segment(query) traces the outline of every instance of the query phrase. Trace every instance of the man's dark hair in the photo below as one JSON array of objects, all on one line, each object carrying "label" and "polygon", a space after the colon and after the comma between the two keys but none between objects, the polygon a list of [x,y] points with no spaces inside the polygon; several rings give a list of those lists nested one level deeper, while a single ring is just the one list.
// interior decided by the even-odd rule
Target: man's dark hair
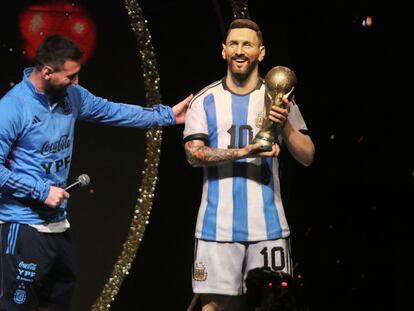
[{"label": "man's dark hair", "polygon": [[73,60],[78,61],[82,58],[83,54],[81,50],[74,42],[63,36],[59,35],[51,35],[46,38],[39,46],[36,52],[35,62],[35,66],[39,71],[43,66],[48,65],[52,67],[56,70],[61,70],[62,67],[65,61],[69,59]]},{"label": "man's dark hair", "polygon": [[248,28],[256,32],[256,34],[259,39],[261,45],[263,45],[263,36],[261,31],[258,25],[253,21],[249,19],[235,19],[230,25],[227,34],[227,36],[232,29],[241,28]]}]

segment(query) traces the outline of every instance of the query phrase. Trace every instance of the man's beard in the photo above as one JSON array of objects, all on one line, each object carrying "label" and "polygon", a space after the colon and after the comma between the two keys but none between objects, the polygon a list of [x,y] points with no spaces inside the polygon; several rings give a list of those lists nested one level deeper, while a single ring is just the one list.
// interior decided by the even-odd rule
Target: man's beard
[{"label": "man's beard", "polygon": [[67,95],[67,91],[68,85],[54,85],[50,82],[46,85],[45,90],[45,94],[50,98],[51,102],[55,102],[59,100]]},{"label": "man's beard", "polygon": [[247,67],[244,71],[240,71],[235,67],[237,66],[233,63],[233,59],[228,59],[228,63],[230,70],[230,72],[234,79],[238,81],[241,84],[247,80],[250,76],[253,71],[256,67],[258,63],[258,60],[256,59],[250,63],[249,63]]}]

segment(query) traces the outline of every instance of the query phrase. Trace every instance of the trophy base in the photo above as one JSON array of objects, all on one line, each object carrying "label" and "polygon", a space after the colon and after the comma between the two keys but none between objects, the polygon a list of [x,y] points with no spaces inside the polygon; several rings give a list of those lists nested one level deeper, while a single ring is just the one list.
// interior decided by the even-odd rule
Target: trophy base
[{"label": "trophy base", "polygon": [[269,137],[264,137],[260,135],[256,135],[252,142],[254,144],[260,142],[261,144],[260,151],[270,151],[273,149],[273,145],[276,143],[273,140],[268,138]]},{"label": "trophy base", "polygon": [[270,145],[271,146],[267,145],[263,145],[260,147],[260,151],[272,151],[272,146]]}]

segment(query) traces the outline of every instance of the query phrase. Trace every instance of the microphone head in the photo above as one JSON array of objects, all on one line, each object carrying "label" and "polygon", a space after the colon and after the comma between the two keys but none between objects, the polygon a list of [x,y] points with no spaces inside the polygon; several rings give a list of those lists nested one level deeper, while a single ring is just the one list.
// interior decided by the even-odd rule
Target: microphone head
[{"label": "microphone head", "polygon": [[79,186],[82,187],[87,186],[90,182],[90,177],[88,175],[84,174],[83,174],[78,177]]}]

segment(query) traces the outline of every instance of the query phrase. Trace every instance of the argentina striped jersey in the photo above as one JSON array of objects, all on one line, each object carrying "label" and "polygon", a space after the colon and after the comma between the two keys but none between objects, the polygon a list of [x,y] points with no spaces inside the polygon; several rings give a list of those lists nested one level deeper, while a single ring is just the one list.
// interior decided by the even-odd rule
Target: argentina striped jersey
[{"label": "argentina striped jersey", "polygon": [[[202,196],[197,220],[195,237],[199,239],[217,241],[255,241],[276,239],[289,236],[289,228],[286,219],[280,194],[280,185],[278,171],[279,164],[277,158],[249,158],[234,161],[215,166],[204,167],[204,174]],[[256,89],[245,95],[237,95],[228,90],[223,79],[210,85],[197,94],[194,98],[187,113],[184,132],[184,141],[195,139],[205,140],[206,144],[213,148],[225,149],[232,148],[242,148],[251,141],[259,130],[264,111],[264,94],[265,86],[261,78]],[[306,130],[306,126],[298,108],[296,104],[291,104],[289,119],[294,127],[301,130]]]}]

